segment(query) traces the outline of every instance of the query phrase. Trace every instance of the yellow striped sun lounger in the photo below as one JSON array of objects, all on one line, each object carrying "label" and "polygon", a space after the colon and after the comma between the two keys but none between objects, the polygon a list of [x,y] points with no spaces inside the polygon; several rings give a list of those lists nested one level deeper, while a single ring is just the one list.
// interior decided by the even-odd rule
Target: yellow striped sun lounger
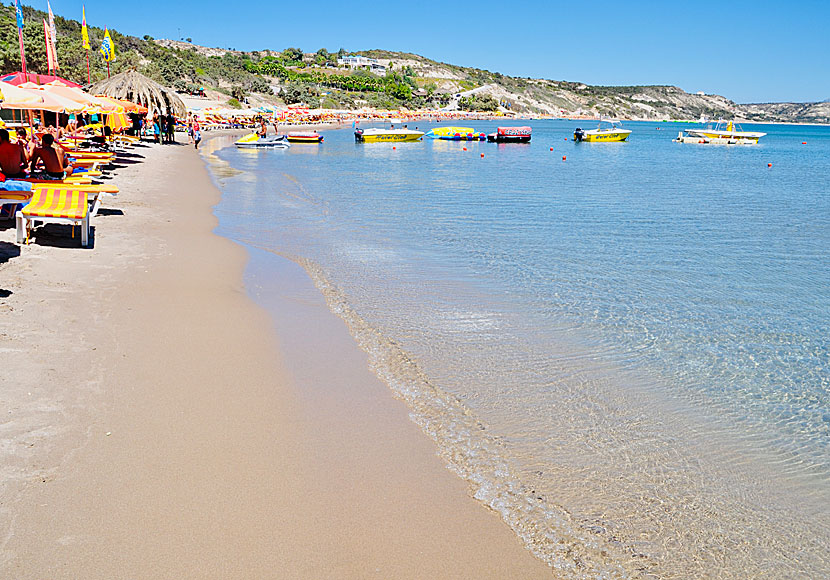
[{"label": "yellow striped sun lounger", "polygon": [[74,226],[79,225],[81,229],[81,245],[84,247],[88,246],[89,227],[89,210],[87,202],[87,193],[71,189],[36,189],[30,203],[16,213],[17,237],[18,244],[28,240],[29,234],[36,222],[66,224]]}]

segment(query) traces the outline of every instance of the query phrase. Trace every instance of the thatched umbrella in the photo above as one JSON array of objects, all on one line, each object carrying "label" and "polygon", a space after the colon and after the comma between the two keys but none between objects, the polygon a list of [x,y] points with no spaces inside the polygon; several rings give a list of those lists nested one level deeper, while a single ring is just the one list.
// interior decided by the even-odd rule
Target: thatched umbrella
[{"label": "thatched umbrella", "polygon": [[120,99],[125,99],[146,106],[151,116],[157,110],[164,114],[172,113],[180,117],[185,117],[187,113],[186,106],[173,89],[167,88],[132,69],[115,75],[108,79],[92,85],[89,90],[91,94],[101,94]]}]

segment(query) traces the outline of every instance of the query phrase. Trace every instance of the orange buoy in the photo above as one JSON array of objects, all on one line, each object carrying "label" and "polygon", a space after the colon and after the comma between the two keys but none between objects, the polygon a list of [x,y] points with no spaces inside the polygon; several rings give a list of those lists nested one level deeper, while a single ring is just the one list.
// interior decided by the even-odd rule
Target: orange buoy
[{"label": "orange buoy", "polygon": [[562,159],[564,162],[566,160],[566,156],[563,156]]},{"label": "orange buoy", "polygon": [[485,156],[484,153],[481,153],[480,156],[481,158],[485,158],[483,157]]},{"label": "orange buoy", "polygon": [[393,146],[393,150],[396,150],[396,148],[397,147]]},{"label": "orange buoy", "polygon": [[553,147],[550,147],[550,151],[553,151]]},{"label": "orange buoy", "polygon": [[802,142],[802,145],[806,145],[807,144],[806,140],[805,142]]},{"label": "orange buoy", "polygon": [[563,140],[568,141],[568,138],[567,137]]},{"label": "orange buoy", "polygon": [[463,147],[463,151],[467,151],[467,148],[465,147]]},{"label": "orange buoy", "polygon": [[768,163],[767,166],[770,167],[773,165],[770,163]]}]

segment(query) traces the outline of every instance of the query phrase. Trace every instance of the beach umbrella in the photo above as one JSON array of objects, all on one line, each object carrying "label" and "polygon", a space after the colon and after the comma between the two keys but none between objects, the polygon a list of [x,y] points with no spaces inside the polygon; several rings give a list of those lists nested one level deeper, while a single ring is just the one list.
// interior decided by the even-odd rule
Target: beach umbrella
[{"label": "beach umbrella", "polygon": [[131,126],[131,124],[125,113],[122,112],[118,113],[109,113],[106,117],[106,125],[112,128],[113,132],[117,132]]},{"label": "beach umbrella", "polygon": [[38,105],[43,104],[43,99],[40,94],[0,81],[0,94],[2,94],[2,100],[0,103],[0,108],[7,109],[36,109]]},{"label": "beach umbrella", "polygon": [[42,86],[27,82],[19,85],[18,88],[40,95],[43,102],[27,107],[17,107],[20,108],[26,108],[61,113],[61,112],[74,113],[82,111],[85,105],[77,101],[64,96],[46,91]]},{"label": "beach umbrella", "polygon": [[90,89],[90,93],[103,95],[140,104],[146,107],[150,113],[157,111],[165,114],[172,113],[183,118],[187,113],[187,109],[184,103],[178,96],[174,90],[166,87],[133,70],[131,70],[115,75],[108,79],[95,84]]}]

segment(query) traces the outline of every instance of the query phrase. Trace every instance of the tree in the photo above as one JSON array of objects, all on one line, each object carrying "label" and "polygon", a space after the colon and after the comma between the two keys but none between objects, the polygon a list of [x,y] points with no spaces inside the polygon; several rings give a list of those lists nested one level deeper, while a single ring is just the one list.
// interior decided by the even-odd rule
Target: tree
[{"label": "tree", "polygon": [[289,61],[302,61],[304,53],[301,49],[297,48],[287,48],[282,53],[284,58]]}]

